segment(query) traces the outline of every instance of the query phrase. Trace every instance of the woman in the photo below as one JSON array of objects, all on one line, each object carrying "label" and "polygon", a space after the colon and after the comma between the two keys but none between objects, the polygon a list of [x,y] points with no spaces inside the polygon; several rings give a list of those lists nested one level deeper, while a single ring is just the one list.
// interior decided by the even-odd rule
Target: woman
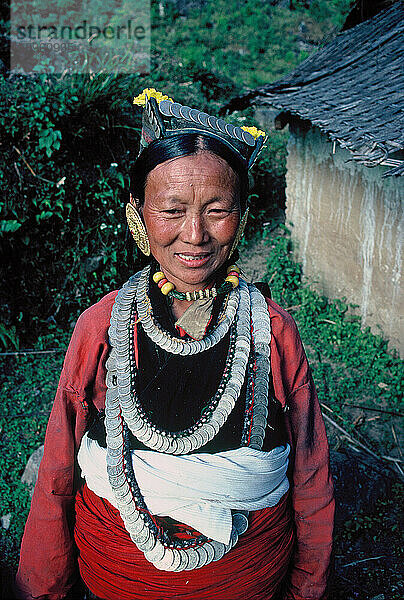
[{"label": "woman", "polygon": [[67,354],[47,432],[44,455],[23,540],[17,581],[20,597],[60,600],[71,594],[79,572],[92,598],[124,600],[184,598],[189,600],[318,599],[325,597],[332,538],[333,505],[326,436],[310,372],[297,330],[290,316],[251,285],[244,282],[232,260],[247,218],[248,170],[264,142],[262,132],[249,133],[149,90],[134,101],[144,104],[141,150],[131,175],[132,187],[127,213],[130,232],[150,263],[119,291],[110,293],[80,316]]}]

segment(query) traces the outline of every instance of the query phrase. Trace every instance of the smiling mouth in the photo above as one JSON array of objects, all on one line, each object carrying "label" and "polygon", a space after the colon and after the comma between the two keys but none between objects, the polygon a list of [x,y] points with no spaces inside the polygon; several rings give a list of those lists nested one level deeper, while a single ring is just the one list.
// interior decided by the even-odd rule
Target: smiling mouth
[{"label": "smiling mouth", "polygon": [[211,253],[200,253],[196,254],[186,253],[176,253],[176,257],[182,262],[190,265],[191,266],[200,266],[204,264],[210,259]]}]

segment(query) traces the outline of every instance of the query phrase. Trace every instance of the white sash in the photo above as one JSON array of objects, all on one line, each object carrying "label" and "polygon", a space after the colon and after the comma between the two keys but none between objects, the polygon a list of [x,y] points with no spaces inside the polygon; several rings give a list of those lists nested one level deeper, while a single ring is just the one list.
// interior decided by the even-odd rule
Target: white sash
[{"label": "white sash", "polygon": [[[146,504],[152,514],[170,517],[182,523],[186,523],[209,538],[228,544],[232,526],[231,510],[257,510],[276,505],[289,488],[289,483],[286,475],[290,445],[278,447],[269,452],[265,452],[246,447],[214,454],[204,453],[178,456],[146,450],[132,450],[133,466],[137,482]],[[99,496],[108,500],[113,506],[117,507],[115,497],[107,476],[106,463],[106,449],[101,447],[85,433],[78,454],[78,461],[89,488]]]}]

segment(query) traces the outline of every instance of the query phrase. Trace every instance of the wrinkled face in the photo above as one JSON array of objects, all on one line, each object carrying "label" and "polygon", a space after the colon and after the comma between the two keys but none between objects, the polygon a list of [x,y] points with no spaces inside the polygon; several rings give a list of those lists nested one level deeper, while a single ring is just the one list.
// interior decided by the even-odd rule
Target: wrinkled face
[{"label": "wrinkled face", "polygon": [[240,207],[237,175],[225,161],[210,152],[202,151],[195,155],[177,158],[160,164],[149,173],[145,189],[145,201],[141,211],[150,241],[151,252],[160,265],[168,280],[175,284],[178,291],[190,291],[201,288],[214,280],[215,272],[227,259],[235,237],[240,218]]}]

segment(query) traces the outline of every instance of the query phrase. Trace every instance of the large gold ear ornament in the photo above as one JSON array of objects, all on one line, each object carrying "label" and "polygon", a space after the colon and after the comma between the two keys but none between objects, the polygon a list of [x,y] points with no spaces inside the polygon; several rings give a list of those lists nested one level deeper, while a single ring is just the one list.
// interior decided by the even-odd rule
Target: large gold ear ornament
[{"label": "large gold ear ornament", "polygon": [[239,224],[237,232],[228,258],[230,258],[237,247],[243,235],[247,221],[249,212],[249,208],[247,208]]},{"label": "large gold ear ornament", "polygon": [[138,212],[134,206],[130,202],[126,206],[126,216],[129,228],[135,242],[143,254],[150,257],[150,245],[148,236],[144,225]]}]

